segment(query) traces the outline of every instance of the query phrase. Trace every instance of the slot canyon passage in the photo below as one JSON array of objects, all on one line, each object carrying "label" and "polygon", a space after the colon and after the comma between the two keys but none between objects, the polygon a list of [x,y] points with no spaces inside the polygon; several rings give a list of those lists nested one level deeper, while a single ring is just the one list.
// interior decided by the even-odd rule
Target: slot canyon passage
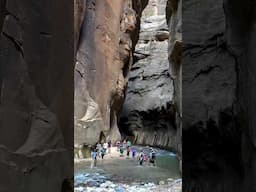
[{"label": "slot canyon passage", "polygon": [[[180,104],[176,103],[179,90],[175,91],[175,87],[179,88],[180,75],[172,75],[170,63],[176,61],[176,65],[180,65],[181,41],[181,33],[173,29],[173,40],[170,36],[172,22],[178,25],[176,20],[171,19],[172,13],[176,19],[182,10],[175,8],[173,2],[165,0],[111,0],[107,1],[97,0],[76,0],[75,5],[75,29],[76,49],[75,80],[75,109],[74,113],[75,127],[75,191],[150,191],[181,191],[181,120]],[[139,153],[140,149],[146,153],[151,145],[157,152],[157,167],[139,166],[137,160],[119,157],[119,153],[115,151],[107,155],[104,160],[98,160],[96,168],[90,169],[90,147],[99,142],[105,142],[110,140],[114,143],[124,138],[130,140]],[[177,79],[175,84],[173,79]]]}]

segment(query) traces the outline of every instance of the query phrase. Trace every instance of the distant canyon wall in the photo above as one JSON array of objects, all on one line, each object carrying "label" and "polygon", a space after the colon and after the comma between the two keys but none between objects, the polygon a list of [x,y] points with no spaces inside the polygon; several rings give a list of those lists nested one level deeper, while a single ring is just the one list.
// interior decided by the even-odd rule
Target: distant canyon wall
[{"label": "distant canyon wall", "polygon": [[136,144],[148,145],[176,149],[177,139],[176,141],[177,131],[175,120],[174,93],[173,81],[170,76],[168,56],[168,48],[169,30],[166,18],[166,10],[167,0],[156,1],[150,0],[141,18],[141,25],[138,43],[136,45],[134,55],[134,61],[129,74],[129,78],[125,101],[123,107],[119,126],[122,133],[131,137]]}]

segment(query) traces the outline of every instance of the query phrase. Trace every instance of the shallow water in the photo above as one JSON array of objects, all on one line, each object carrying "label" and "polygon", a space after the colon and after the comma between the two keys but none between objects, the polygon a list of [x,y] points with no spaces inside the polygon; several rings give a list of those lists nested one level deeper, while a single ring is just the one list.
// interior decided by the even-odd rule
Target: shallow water
[{"label": "shallow water", "polygon": [[[106,188],[105,184],[109,182],[110,187],[106,187],[109,189],[113,189],[115,192],[114,188],[123,186],[124,185],[129,185],[129,190],[123,190],[126,191],[132,191],[131,187],[135,187],[135,191],[139,189],[138,186],[142,189],[152,190],[146,187],[153,187],[157,188],[157,183],[165,181],[166,184],[168,179],[170,180],[177,181],[180,177],[178,165],[179,165],[178,161],[174,153],[168,151],[157,149],[156,167],[147,165],[139,166],[137,160],[135,159],[123,157],[114,157],[102,160],[98,160],[96,168],[90,168],[90,161],[80,162],[82,163],[75,164],[75,187],[80,187],[81,191],[89,191],[90,187],[99,188],[99,189]],[[138,150],[143,149],[145,153],[149,152],[151,148],[145,147],[136,147]]]}]

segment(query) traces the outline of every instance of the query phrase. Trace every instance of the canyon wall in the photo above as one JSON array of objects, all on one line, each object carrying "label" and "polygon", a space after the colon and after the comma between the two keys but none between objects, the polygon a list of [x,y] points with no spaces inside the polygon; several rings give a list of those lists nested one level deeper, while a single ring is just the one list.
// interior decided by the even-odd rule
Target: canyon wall
[{"label": "canyon wall", "polygon": [[253,47],[255,47],[254,27],[255,21],[255,3],[248,1],[244,2],[224,0],[220,1],[206,0],[208,1],[194,0],[183,1],[182,27],[183,42],[182,71],[182,116],[183,138],[183,175],[184,191],[204,191],[211,192],[224,191],[226,192],[255,191],[256,187],[254,182],[255,174],[255,120],[252,116],[255,109],[255,97],[252,96],[255,92],[255,78],[253,78],[255,72],[255,68],[252,64],[255,60],[255,54],[253,54]]},{"label": "canyon wall", "polygon": [[68,186],[73,176],[73,91],[73,49],[73,8],[73,2],[66,0],[55,1],[49,0],[30,2],[22,0],[0,0],[0,7],[0,108],[0,191],[7,192],[19,191],[22,192],[41,192],[72,191],[72,186]]},{"label": "canyon wall", "polygon": [[[174,73],[170,67],[169,60],[171,61],[168,49],[169,32],[174,24],[169,24],[170,16],[166,17],[166,10],[167,0],[151,1],[90,1],[77,1],[77,7],[75,11],[77,20],[75,23],[75,33],[79,35],[77,46],[75,73],[75,146],[79,147],[92,145],[99,141],[110,140],[115,141],[121,139],[120,133],[132,139],[134,143],[148,145],[171,148],[179,152],[179,156],[181,159],[181,111],[181,104],[175,104],[179,101],[174,94],[180,91],[174,91],[174,85],[178,88],[179,86],[173,82],[174,76],[169,75]],[[178,42],[173,51],[169,47],[169,51],[173,54],[180,54],[181,37],[177,36]],[[145,5],[149,5],[144,11]],[[178,13],[181,14],[181,8]],[[80,19],[83,15],[83,21]],[[180,59],[180,55],[176,56]]]},{"label": "canyon wall", "polygon": [[174,111],[174,122],[177,128],[175,148],[177,152],[179,161],[180,163],[179,167],[182,172],[182,61],[182,5],[182,0],[168,0],[166,6],[166,20],[168,24],[169,30],[168,54],[170,78],[173,80],[173,87],[174,91],[173,95]]},{"label": "canyon wall", "polygon": [[119,124],[121,132],[125,135],[131,137],[134,143],[139,144],[171,148],[176,149],[176,142],[177,128],[175,122],[175,115],[173,97],[174,92],[172,79],[170,77],[168,55],[168,45],[169,31],[166,20],[165,13],[165,9],[167,1],[153,1],[151,0],[143,13],[141,20],[141,25],[139,37],[139,40],[135,48],[134,61],[129,74],[129,78],[126,96],[122,111],[120,122]]},{"label": "canyon wall", "polygon": [[128,0],[109,0],[105,1],[99,0],[86,0],[84,6],[84,15],[80,30],[74,32],[79,35],[76,54],[75,77],[75,145],[92,145],[99,141],[111,139],[113,142],[121,138],[117,124],[118,116],[123,103],[127,80],[127,76],[133,59],[132,54],[136,43],[138,39],[138,34],[139,30],[141,13],[143,9],[147,4],[147,0],[134,1]]}]

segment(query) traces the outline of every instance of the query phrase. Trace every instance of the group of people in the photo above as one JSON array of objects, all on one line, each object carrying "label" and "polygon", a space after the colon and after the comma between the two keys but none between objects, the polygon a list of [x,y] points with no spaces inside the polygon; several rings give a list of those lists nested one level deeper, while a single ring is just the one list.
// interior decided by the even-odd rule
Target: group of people
[{"label": "group of people", "polygon": [[[120,157],[124,157],[125,150],[127,158],[130,158],[130,153],[132,157],[132,158],[138,161],[139,165],[151,165],[156,166],[156,151],[152,148],[150,148],[150,154],[146,153],[145,151],[141,150],[139,154],[137,156],[137,151],[136,147],[132,147],[132,145],[131,141],[127,140],[128,141],[124,140],[122,142],[118,141],[116,142],[116,146],[117,150],[120,154]],[[111,149],[112,145],[111,141],[107,141],[109,142],[102,143],[98,143],[92,148],[91,153],[91,157],[92,161],[91,164],[91,168],[96,166],[97,158],[105,159],[104,158],[104,156],[108,153],[106,152],[111,153]]]},{"label": "group of people", "polygon": [[[128,159],[130,156],[130,151],[132,155],[133,160],[134,158],[135,160],[137,153],[137,152],[136,148],[131,146],[131,142],[129,141],[123,140],[123,142],[117,141],[116,145],[117,147],[117,151],[121,152],[120,153],[120,157],[123,157],[124,155],[125,149],[126,151],[126,155]],[[139,163],[139,165],[147,164],[148,163],[150,165],[156,166],[156,151],[152,148],[150,148],[150,153],[149,155],[145,152],[142,150],[140,152],[138,156],[137,155],[137,159]]]},{"label": "group of people", "polygon": [[96,166],[97,158],[98,157],[102,159],[104,159],[104,155],[105,156],[107,152],[110,153],[111,153],[111,149],[112,145],[111,140],[110,141],[103,143],[97,143],[91,150],[91,156],[92,160],[91,167],[95,167]]},{"label": "group of people", "polygon": [[139,160],[139,165],[142,165],[148,163],[150,165],[156,166],[156,151],[152,148],[151,147],[149,156],[145,153],[142,151],[140,153],[138,158]]},{"label": "group of people", "polygon": [[121,152],[120,153],[121,158],[123,155],[124,157],[124,153],[126,149],[126,154],[128,158],[130,155],[131,150],[133,150],[133,154],[134,153],[136,153],[136,151],[134,151],[134,149],[131,149],[131,145],[132,145],[130,141],[123,140],[122,142],[118,141],[116,143],[117,151]]}]

